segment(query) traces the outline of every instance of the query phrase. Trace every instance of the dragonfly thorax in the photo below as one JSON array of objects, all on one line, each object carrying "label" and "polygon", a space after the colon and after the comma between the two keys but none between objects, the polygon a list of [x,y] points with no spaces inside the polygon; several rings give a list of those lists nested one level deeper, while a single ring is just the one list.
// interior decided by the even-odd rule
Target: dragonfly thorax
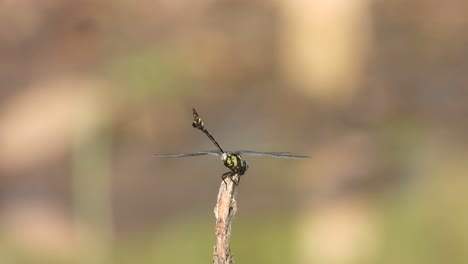
[{"label": "dragonfly thorax", "polygon": [[235,173],[239,175],[243,175],[249,167],[247,161],[243,159],[241,155],[239,154],[227,153],[223,153],[221,157],[225,166],[230,169],[233,173]]}]

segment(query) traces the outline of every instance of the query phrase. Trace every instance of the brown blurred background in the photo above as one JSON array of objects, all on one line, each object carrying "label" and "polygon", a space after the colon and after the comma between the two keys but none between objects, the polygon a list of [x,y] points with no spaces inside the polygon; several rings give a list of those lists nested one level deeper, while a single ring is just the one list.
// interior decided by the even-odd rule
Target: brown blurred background
[{"label": "brown blurred background", "polygon": [[237,263],[468,263],[468,15],[468,1],[384,1],[290,0],[266,1],[198,0],[186,1],[158,0],[150,1],[4,0],[0,2],[0,263],[210,263],[214,238],[213,209],[223,167],[218,158],[204,157],[164,160],[152,159],[151,153],[174,153],[214,149],[210,141],[191,127],[191,106],[196,107],[208,128],[224,148],[264,151],[286,151],[313,156],[305,161],[247,157],[251,166],[240,185],[238,199],[239,210],[233,226],[232,249]]}]

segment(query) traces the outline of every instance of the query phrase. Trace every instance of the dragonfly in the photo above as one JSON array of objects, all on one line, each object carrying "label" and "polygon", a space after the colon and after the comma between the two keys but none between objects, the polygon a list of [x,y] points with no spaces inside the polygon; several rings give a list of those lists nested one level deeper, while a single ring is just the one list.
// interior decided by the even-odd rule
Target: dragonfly
[{"label": "dragonfly", "polygon": [[[220,157],[223,163],[223,165],[229,169],[229,171],[222,174],[221,177],[224,183],[227,184],[225,180],[228,178],[236,185],[238,185],[240,181],[240,176],[244,175],[249,167],[248,162],[244,159],[242,155],[259,156],[288,159],[309,159],[309,156],[292,154],[289,152],[262,152],[246,150],[228,151],[224,151],[223,149],[206,128],[203,121],[197,112],[195,108],[192,108],[193,112],[193,119],[192,126],[197,129],[201,130],[212,142],[216,146],[216,150],[201,151],[188,153],[168,154],[154,154],[151,156],[158,158],[176,158],[209,155]],[[234,176],[238,176],[236,181]]]}]

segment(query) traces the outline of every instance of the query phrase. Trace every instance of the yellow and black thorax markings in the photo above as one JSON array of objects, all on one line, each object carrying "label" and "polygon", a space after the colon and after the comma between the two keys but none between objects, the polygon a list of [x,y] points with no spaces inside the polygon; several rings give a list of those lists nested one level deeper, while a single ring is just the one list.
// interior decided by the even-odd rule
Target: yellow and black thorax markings
[{"label": "yellow and black thorax markings", "polygon": [[240,175],[243,175],[247,169],[247,162],[243,159],[241,155],[237,154],[232,154],[226,153],[226,154],[223,158],[224,165],[228,168],[233,172]]}]

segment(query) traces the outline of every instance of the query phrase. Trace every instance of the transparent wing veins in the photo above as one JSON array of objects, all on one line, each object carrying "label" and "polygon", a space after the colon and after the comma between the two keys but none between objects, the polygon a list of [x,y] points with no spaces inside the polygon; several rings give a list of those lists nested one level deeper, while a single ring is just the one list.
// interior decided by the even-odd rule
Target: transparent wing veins
[{"label": "transparent wing veins", "polygon": [[307,159],[311,158],[311,157],[303,155],[298,155],[292,154],[289,152],[263,152],[244,150],[233,151],[234,154],[242,154],[254,156],[264,156],[276,158],[295,159]]},{"label": "transparent wing veins", "polygon": [[153,154],[152,157],[161,158],[170,158],[189,157],[206,155],[219,156],[221,155],[219,151],[215,150],[211,150],[209,151],[203,151],[188,153],[169,154]]}]

